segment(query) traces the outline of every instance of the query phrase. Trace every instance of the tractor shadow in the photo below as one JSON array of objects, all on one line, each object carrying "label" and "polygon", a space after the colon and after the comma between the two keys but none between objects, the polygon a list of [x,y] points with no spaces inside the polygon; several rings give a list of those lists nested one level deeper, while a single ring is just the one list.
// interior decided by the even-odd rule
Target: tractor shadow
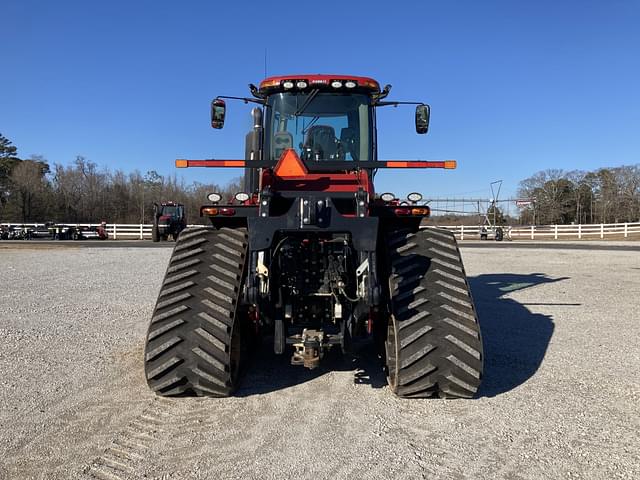
[{"label": "tractor shadow", "polygon": [[387,385],[381,362],[372,341],[362,341],[354,344],[351,353],[343,354],[336,349],[327,353],[316,369],[310,370],[301,366],[290,365],[291,353],[287,352],[281,355],[274,355],[273,350],[273,338],[270,336],[265,338],[248,363],[247,369],[235,396],[244,397],[276,391],[315,380],[331,372],[353,372],[353,384],[368,385],[372,388],[381,388]]},{"label": "tractor shadow", "polygon": [[[506,294],[543,284],[559,282],[570,277],[551,278],[542,273],[518,274],[502,273],[504,274],[485,274],[468,278],[477,310],[483,339],[484,355],[484,376],[477,397],[493,397],[509,391],[523,384],[537,372],[544,358],[554,331],[554,322],[551,316],[531,312],[525,305],[511,298],[505,298]],[[544,303],[546,299],[541,297],[541,302],[534,305],[553,305],[553,303]],[[577,306],[580,304],[562,304],[566,306]]]}]

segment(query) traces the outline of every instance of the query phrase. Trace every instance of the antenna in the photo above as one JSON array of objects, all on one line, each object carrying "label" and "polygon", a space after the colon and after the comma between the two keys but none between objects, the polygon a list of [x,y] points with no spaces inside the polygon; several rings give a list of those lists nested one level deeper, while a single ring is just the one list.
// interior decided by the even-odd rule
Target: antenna
[{"label": "antenna", "polygon": [[267,78],[267,49],[265,46],[264,53],[264,77],[262,78]]}]

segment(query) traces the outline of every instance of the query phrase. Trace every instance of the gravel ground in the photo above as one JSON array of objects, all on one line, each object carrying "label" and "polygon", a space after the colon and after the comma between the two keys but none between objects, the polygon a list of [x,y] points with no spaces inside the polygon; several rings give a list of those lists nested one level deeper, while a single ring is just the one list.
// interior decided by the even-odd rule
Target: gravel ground
[{"label": "gravel ground", "polygon": [[442,478],[447,479],[640,478],[640,368],[639,327],[640,255],[632,251],[463,248],[463,255],[480,315],[486,354],[485,380],[476,400],[400,400],[389,393],[369,345],[360,346],[353,358],[331,358],[315,372],[287,366],[287,358],[274,359],[266,345],[254,361],[237,396],[229,399],[159,399],[148,391],[142,373],[142,341],[170,252],[167,248],[15,249],[0,249],[2,269],[0,301],[0,479],[131,478],[194,479],[257,478]]}]

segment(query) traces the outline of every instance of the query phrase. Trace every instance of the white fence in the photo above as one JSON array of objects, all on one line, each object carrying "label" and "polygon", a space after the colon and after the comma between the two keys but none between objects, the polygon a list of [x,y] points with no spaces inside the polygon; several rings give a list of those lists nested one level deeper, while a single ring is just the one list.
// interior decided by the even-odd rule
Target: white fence
[{"label": "white fence", "polygon": [[[141,240],[146,239],[151,239],[152,235],[152,224],[107,224],[106,229],[109,239],[117,240],[118,239],[137,239]],[[45,224],[35,223],[24,224],[12,223],[2,223],[1,226],[12,227],[44,228]],[[77,227],[96,227],[101,224],[95,224],[82,223],[78,224],[68,223],[62,223],[59,225],[65,225]]]},{"label": "white fence", "polygon": [[[617,238],[627,238],[632,237],[640,239],[640,222],[635,223],[601,224],[569,225],[555,225],[533,226],[503,227],[505,238],[514,240],[523,239],[533,240],[538,239],[553,239],[557,240],[570,239],[602,239],[613,236]],[[150,239],[152,234],[152,224],[107,224],[106,229],[110,239]],[[437,226],[452,231],[460,239],[479,239],[481,226]],[[2,223],[1,226],[26,227],[43,227],[43,224],[32,224]],[[67,224],[65,225],[95,227],[100,224]]]},{"label": "white fence", "polygon": [[[555,240],[572,239],[602,239],[613,236],[617,238],[628,238],[633,236],[640,239],[640,222],[635,223],[559,225],[528,226],[508,227],[502,227],[506,238],[514,240],[523,239],[535,240],[536,239],[551,239]],[[452,231],[460,240],[469,239],[476,239],[480,238],[480,231],[482,227],[478,226],[459,226],[438,226],[438,228],[443,228]]]}]

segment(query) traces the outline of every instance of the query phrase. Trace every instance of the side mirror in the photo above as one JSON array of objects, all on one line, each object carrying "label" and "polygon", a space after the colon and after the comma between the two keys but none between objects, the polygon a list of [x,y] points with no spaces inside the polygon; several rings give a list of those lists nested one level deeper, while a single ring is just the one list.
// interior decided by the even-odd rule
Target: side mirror
[{"label": "side mirror", "polygon": [[421,104],[416,106],[415,117],[415,126],[417,134],[426,134],[428,130],[429,125],[430,113],[430,106],[425,104]]},{"label": "side mirror", "polygon": [[222,129],[224,125],[226,110],[226,105],[224,100],[215,98],[211,103],[211,124],[212,128],[218,129]]}]

